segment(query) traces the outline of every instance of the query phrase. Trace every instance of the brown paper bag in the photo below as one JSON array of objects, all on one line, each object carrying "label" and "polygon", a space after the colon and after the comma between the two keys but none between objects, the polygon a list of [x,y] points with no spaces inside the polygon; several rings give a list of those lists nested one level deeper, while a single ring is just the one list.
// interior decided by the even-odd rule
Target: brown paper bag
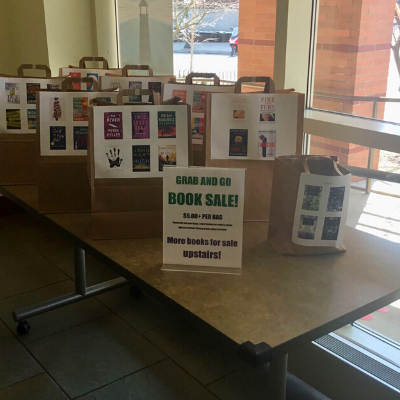
[{"label": "brown paper bag", "polygon": [[[326,239],[337,239],[339,230],[345,228],[346,221],[341,212],[347,210],[350,185],[350,173],[336,162],[337,158],[324,156],[304,156],[295,156],[277,157],[275,163],[272,190],[271,209],[268,237],[271,244],[280,254],[291,255],[306,255],[336,253],[345,251],[345,247],[341,244]],[[299,188],[303,174],[314,174],[317,178],[315,185],[304,185]],[[325,186],[324,179],[328,177],[337,177],[335,187]],[[311,218],[310,224],[305,222],[303,229],[300,223],[296,230],[296,207],[298,219],[305,221],[306,218]],[[330,227],[328,222],[338,220],[339,225]],[[293,242],[293,235],[301,241],[302,245]],[[341,191],[341,196],[336,193],[337,188]],[[324,238],[329,245],[324,246]],[[333,191],[327,191],[330,187]]]},{"label": "brown paper bag", "polygon": [[[122,69],[122,75],[108,74],[108,73],[100,78],[100,84],[102,89],[113,88],[117,88],[121,90],[126,89],[146,89],[153,90],[160,94],[161,98],[163,98],[163,94],[164,84],[176,80],[175,76],[155,76],[152,69],[149,65],[125,65]],[[129,71],[147,71],[148,76],[142,75],[131,75]],[[151,96],[143,96],[140,101],[147,102],[153,102]]]},{"label": "brown paper bag", "polygon": [[[118,68],[109,68],[108,61],[103,57],[83,57],[79,62],[79,67],[71,66],[59,68],[59,75],[64,77],[69,76],[75,78],[82,78],[91,77],[100,82],[100,77],[109,74],[117,75],[121,76],[122,69]],[[93,90],[90,86],[82,84],[84,83],[75,82],[73,88],[75,90]],[[101,68],[88,68],[86,64],[88,62],[100,62],[103,64]]]},{"label": "brown paper bag", "polygon": [[[236,159],[211,159],[211,119],[214,106],[212,102],[212,94],[208,94],[205,122],[206,126],[205,143],[205,158],[207,167],[236,168],[246,168],[245,202],[244,207],[244,221],[249,222],[260,222],[269,220],[272,183],[274,161]],[[281,96],[296,96],[297,106],[297,118],[293,134],[295,142],[293,144],[296,154],[301,154],[302,150],[304,111],[304,95],[299,93],[289,93],[283,92]],[[274,82],[268,77],[244,77],[239,79],[235,86],[235,94],[240,94],[242,84],[248,82],[265,82],[264,93],[274,93]],[[223,128],[227,131],[226,140],[229,140],[229,129],[237,127],[232,124]],[[245,96],[259,96],[261,93],[246,93]],[[249,135],[254,134],[254,130],[249,131]]]},{"label": "brown paper bag", "polygon": [[[90,78],[66,78],[62,84],[63,92],[50,93],[39,92],[38,101],[38,131],[37,135],[39,146],[38,154],[40,159],[39,166],[39,212],[46,213],[90,212],[90,186],[87,171],[87,151],[75,135],[75,128],[83,128],[88,126],[87,120],[83,116],[87,115],[85,110],[81,109],[81,116],[77,116],[73,110],[74,105],[73,98],[75,97],[84,99],[85,109],[89,104],[89,100],[97,96],[101,97],[106,96],[115,101],[118,93],[108,92],[98,92],[99,85],[97,81]],[[50,94],[57,97],[60,104],[62,121],[51,121],[51,110],[49,103]],[[52,137],[51,128],[64,128],[63,148],[52,145]],[[71,90],[74,83],[89,83],[93,85],[94,91],[77,91]],[[62,111],[62,102],[65,106]]]},{"label": "brown paper bag", "polygon": [[[205,120],[204,122],[206,104],[205,106],[206,97],[204,103],[200,108],[194,104],[194,91],[199,92],[206,93],[210,92],[215,93],[233,93],[235,86],[233,85],[221,85],[219,77],[214,73],[191,73],[185,77],[185,83],[179,83],[171,82],[164,85],[164,99],[176,96],[181,97],[182,101],[191,105],[192,109],[192,123],[191,121],[192,132],[193,162],[195,166],[205,166],[205,153],[203,144],[203,140],[205,129]],[[194,84],[192,80],[197,78],[214,79],[213,85],[203,84]],[[204,107],[204,111],[200,109]],[[201,129],[203,130],[201,134]]]},{"label": "brown paper bag", "polygon": [[[162,237],[163,182],[161,177],[139,178],[129,177],[119,178],[117,172],[112,176],[105,178],[96,177],[95,135],[104,135],[104,112],[100,117],[101,128],[96,121],[95,110],[100,112],[105,105],[104,102],[89,109],[90,120],[89,124],[88,163],[88,171],[90,179],[93,228],[93,239],[116,239],[139,238]],[[136,89],[138,90],[122,90],[118,96],[118,105],[114,106],[116,112],[121,112],[121,119],[124,112],[151,112],[151,108],[160,105],[160,96],[154,91]],[[128,163],[128,159],[125,147],[119,146],[117,140],[112,140],[111,147],[118,147],[118,154],[110,165],[121,168]],[[175,100],[163,103],[185,108],[187,113],[187,123],[185,131],[188,138],[188,164],[191,165],[190,118],[190,106],[181,103],[177,105]],[[142,103],[123,103],[123,96],[139,96],[151,96],[154,104]],[[130,132],[123,131],[123,137],[133,137],[132,127]],[[133,165],[133,154],[132,163],[127,166],[128,170],[132,171]],[[100,160],[100,164],[107,163],[106,157]],[[129,153],[134,151],[129,143],[128,148]],[[132,145],[137,145],[141,141],[136,140]],[[154,146],[149,149],[154,152]],[[102,156],[101,152],[97,157]],[[119,152],[121,147],[121,157]]]},{"label": "brown paper bag", "polygon": [[[5,119],[0,121],[0,185],[14,185],[37,184],[38,180],[38,164],[36,130],[36,94],[38,89],[46,89],[48,85],[61,85],[62,78],[51,78],[51,71],[47,66],[43,65],[23,64],[18,69],[18,76],[8,76],[2,75],[0,78],[0,92],[6,92],[0,98],[5,101],[0,100],[0,115]],[[26,73],[28,70],[45,71],[45,77],[33,77]],[[16,85],[14,91],[10,86],[7,90],[7,85]]]}]

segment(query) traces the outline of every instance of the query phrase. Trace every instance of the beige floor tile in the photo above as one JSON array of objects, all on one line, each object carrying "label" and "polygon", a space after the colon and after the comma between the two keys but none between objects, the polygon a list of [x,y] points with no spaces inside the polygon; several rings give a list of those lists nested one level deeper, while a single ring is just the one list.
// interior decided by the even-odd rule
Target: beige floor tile
[{"label": "beige floor tile", "polygon": [[59,282],[67,279],[67,276],[42,256],[36,252],[32,252],[2,260],[0,264],[0,272],[1,276],[0,283],[0,299],[11,297],[25,292],[43,287],[53,283]]},{"label": "beige floor tile", "polygon": [[130,400],[216,400],[218,399],[189,375],[170,360],[166,360],[154,365],[107,386],[79,399],[82,400],[113,400],[117,399]]},{"label": "beige floor tile", "polygon": [[214,337],[208,333],[205,334],[194,327],[178,321],[175,321],[144,334],[148,339],[164,352],[178,364],[203,384],[207,384],[220,378],[242,367],[244,363],[237,355],[237,348],[229,345],[218,337]]},{"label": "beige floor tile", "polygon": [[69,240],[65,238],[57,232],[54,232],[49,234],[38,236],[29,239],[28,243],[34,246],[35,250],[42,255],[51,262],[55,264],[64,261],[73,259],[74,255],[74,248],[73,243]]},{"label": "beige floor tile", "polygon": [[41,374],[0,390],[0,400],[20,400],[24,399],[35,400],[66,400],[68,399],[46,373]]},{"label": "beige floor tile", "polygon": [[116,316],[110,315],[35,342],[27,346],[44,367],[60,386],[72,397],[77,397],[162,360],[166,357],[132,328]]},{"label": "beige floor tile", "polygon": [[103,294],[97,297],[99,300],[133,327],[141,333],[154,329],[174,320],[173,314],[165,307],[144,293],[139,298],[135,298],[130,294],[129,287],[125,287],[120,289]]},{"label": "beige floor tile", "polygon": [[42,369],[39,365],[22,344],[20,344],[7,327],[0,323],[0,389],[1,389],[41,373]]}]

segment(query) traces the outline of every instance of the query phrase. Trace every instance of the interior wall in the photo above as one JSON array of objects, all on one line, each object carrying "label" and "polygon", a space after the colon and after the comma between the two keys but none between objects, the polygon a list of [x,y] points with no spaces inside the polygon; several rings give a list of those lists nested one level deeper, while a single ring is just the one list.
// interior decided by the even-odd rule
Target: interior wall
[{"label": "interior wall", "polygon": [[94,0],[42,0],[44,4],[45,17],[47,33],[47,44],[49,55],[50,68],[53,75],[58,75],[58,69],[70,65],[77,66],[81,58],[85,56],[97,56],[97,45],[95,25]]},{"label": "interior wall", "polygon": [[0,0],[0,73],[14,75],[17,73],[17,68],[22,64],[49,64],[49,60],[47,47],[46,28],[43,3],[43,0]]},{"label": "interior wall", "polygon": [[109,63],[110,68],[118,68],[117,39],[117,30],[115,10],[115,4],[114,0],[95,0],[96,33],[97,39],[97,47],[98,55],[107,59]]}]

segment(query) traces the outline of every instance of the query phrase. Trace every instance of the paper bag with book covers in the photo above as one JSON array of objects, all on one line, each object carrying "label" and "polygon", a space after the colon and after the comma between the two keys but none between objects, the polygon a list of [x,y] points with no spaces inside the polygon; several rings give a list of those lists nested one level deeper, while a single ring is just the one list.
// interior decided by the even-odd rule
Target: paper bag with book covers
[{"label": "paper bag with book covers", "polygon": [[[107,75],[105,74],[121,75],[123,69],[117,68],[109,68],[108,62],[105,58],[101,57],[83,57],[79,62],[79,67],[70,66],[68,67],[64,67],[59,69],[59,76],[65,77],[69,76],[75,78],[86,78],[90,77],[97,81],[100,81],[100,77]],[[86,90],[90,91],[93,90],[93,85],[89,82],[83,82],[76,81],[73,85],[73,90]],[[102,68],[87,68],[86,62],[99,62],[103,63]]]},{"label": "paper bag with book covers", "polygon": [[[247,168],[246,175],[244,217],[244,221],[269,221],[270,205],[273,171],[276,156],[288,154],[301,154],[302,148],[304,109],[304,94],[288,92],[274,93],[273,81],[267,77],[246,77],[239,80],[234,94],[211,93],[207,97],[205,148],[206,166],[228,168]],[[247,82],[265,82],[264,92],[250,93],[241,93],[241,85]]]},{"label": "paper bag with book covers", "polygon": [[320,156],[285,156],[276,158],[272,190],[271,211],[268,236],[270,242],[279,253],[290,255],[305,255],[335,253],[345,251],[343,243],[345,231],[351,179],[351,174],[344,168],[338,164],[336,157]]},{"label": "paper bag with book covers", "polygon": [[[88,167],[91,190],[91,202],[94,239],[113,239],[162,237],[162,207],[163,169],[165,165],[176,165],[187,166],[191,164],[190,107],[184,104],[160,103],[159,95],[153,91],[139,89],[135,90],[122,90],[119,94],[119,104],[110,106],[102,105],[90,107]],[[122,99],[126,96],[152,96],[154,104],[136,103],[123,104]]]},{"label": "paper bag with book covers", "polygon": [[[39,146],[38,154],[39,158],[39,211],[45,213],[81,212],[90,211],[90,187],[87,175],[87,143],[89,118],[88,107],[95,98],[108,103],[116,102],[117,92],[98,92],[98,82],[90,78],[66,78],[62,84],[63,91],[38,91],[38,131],[37,135]],[[75,82],[82,83],[92,83],[95,91],[70,91]]]},{"label": "paper bag with book covers", "polygon": [[[17,76],[0,76],[0,185],[34,184],[38,182],[38,167],[36,125],[36,99],[38,90],[50,89],[55,90],[60,88],[62,78],[51,78],[51,71],[47,66],[43,65],[24,64],[19,67]],[[34,73],[35,77],[29,77]],[[44,77],[39,77],[44,73]]]},{"label": "paper bag with book covers", "polygon": [[[147,89],[152,90],[160,94],[161,98],[163,98],[164,83],[175,82],[175,76],[155,76],[151,67],[147,65],[125,65],[122,70],[122,76],[117,76],[109,74],[100,78],[101,88],[104,90],[109,88],[122,90],[123,89]],[[152,102],[151,96],[142,95],[144,96],[129,96],[129,102]],[[131,75],[129,71],[140,71],[148,75]]]},{"label": "paper bag with book covers", "polygon": [[[205,166],[205,153],[203,147],[203,140],[205,128],[205,113],[207,93],[234,93],[234,84],[226,85],[221,85],[219,77],[213,73],[191,73],[186,78],[184,83],[176,83],[172,82],[164,84],[164,99],[175,97],[181,98],[182,102],[189,104],[192,110],[192,118],[191,122],[194,165],[201,166]],[[213,80],[213,85],[207,84],[194,84],[193,79],[202,79]]]}]

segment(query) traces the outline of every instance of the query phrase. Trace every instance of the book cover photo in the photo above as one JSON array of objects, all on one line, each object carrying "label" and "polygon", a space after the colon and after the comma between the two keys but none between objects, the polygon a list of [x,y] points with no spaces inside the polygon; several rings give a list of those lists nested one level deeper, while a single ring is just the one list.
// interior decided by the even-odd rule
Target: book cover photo
[{"label": "book cover photo", "polygon": [[21,129],[21,120],[20,109],[6,109],[6,125],[7,129]]},{"label": "book cover photo", "polygon": [[122,116],[122,112],[104,112],[104,137],[106,140],[115,139],[123,139],[123,129]]},{"label": "book cover photo", "polygon": [[112,147],[107,148],[105,152],[106,158],[106,171],[109,172],[115,173],[122,172],[123,170],[123,150],[116,146],[112,146]]},{"label": "book cover photo", "polygon": [[64,119],[64,112],[65,108],[64,103],[65,105],[65,100],[66,99],[55,96],[56,97],[50,98],[49,105],[49,113],[51,117],[49,118],[52,120],[59,121],[63,121]]},{"label": "book cover photo", "polygon": [[[148,82],[148,89],[151,90],[155,91],[155,92],[160,94],[161,95],[162,90],[162,86],[161,82]],[[149,97],[149,102],[153,102],[154,100],[152,95],[150,96]]]},{"label": "book cover photo", "polygon": [[343,208],[344,197],[345,193],[345,187],[331,187],[330,190],[327,207],[327,212],[341,212]]},{"label": "book cover photo", "polygon": [[232,157],[232,156],[237,157],[237,156],[246,157],[248,150],[248,129],[230,129],[229,146],[229,156]]},{"label": "book cover photo", "polygon": [[74,150],[87,150],[88,126],[74,126],[73,128],[74,142]]},{"label": "book cover photo", "polygon": [[326,217],[324,223],[324,225],[321,239],[324,240],[337,240],[340,227],[341,217]]},{"label": "book cover photo", "polygon": [[150,137],[150,113],[148,112],[132,112],[132,139],[149,139]]},{"label": "book cover photo", "polygon": [[[142,89],[142,82],[136,81],[130,81],[129,84],[129,89],[131,90],[138,89]],[[132,95],[134,96],[129,96],[129,102],[141,102],[142,100],[142,96],[140,95]]]},{"label": "book cover photo", "polygon": [[301,215],[300,218],[300,223],[298,233],[298,238],[310,240],[314,240],[315,236],[318,218],[317,216]]},{"label": "book cover photo", "polygon": [[[87,77],[93,77],[94,79],[94,80],[98,81],[98,74],[96,73],[87,73]],[[92,82],[88,82],[87,85],[87,89],[88,91],[92,91],[93,89],[93,84]]]},{"label": "book cover photo", "polygon": [[261,150],[257,158],[275,157],[276,153],[276,131],[259,131],[258,134],[258,148]]},{"label": "book cover photo", "polygon": [[47,84],[47,89],[50,90],[61,90],[61,84]]},{"label": "book cover photo", "polygon": [[302,209],[305,210],[315,211],[319,211],[320,201],[321,196],[322,192],[322,186],[306,185],[305,186],[303,198]]},{"label": "book cover photo", "polygon": [[193,97],[193,101],[192,112],[195,113],[205,113],[205,108],[206,96],[207,92],[203,91],[194,91]]},{"label": "book cover photo", "polygon": [[276,121],[275,110],[276,112],[275,96],[264,96],[266,97],[261,97],[260,102],[260,122],[274,122]]},{"label": "book cover photo", "polygon": [[170,166],[175,166],[176,164],[176,145],[167,145],[163,146],[159,146],[158,149],[159,167],[159,171],[163,171],[163,169],[165,165]]},{"label": "book cover photo", "polygon": [[7,83],[6,81],[5,86],[5,87],[7,98],[7,103],[16,104],[20,104],[19,85],[18,83]]},{"label": "book cover photo", "polygon": [[40,90],[40,84],[38,83],[28,83],[26,84],[27,98],[27,104],[36,104],[36,92]]},{"label": "book cover photo", "polygon": [[36,109],[28,109],[27,111],[28,129],[36,129]]},{"label": "book cover photo", "polygon": [[[73,82],[72,84],[73,90],[81,90],[81,83],[79,82]],[[79,72],[71,72],[70,71],[69,76],[75,78],[79,78],[81,77],[81,73]]]},{"label": "book cover photo", "polygon": [[132,148],[132,171],[135,172],[150,172],[150,145],[133,145]]},{"label": "book cover photo", "polygon": [[161,113],[159,110],[158,115],[158,138],[176,138],[176,118],[175,111],[166,112],[162,111]]},{"label": "book cover photo", "polygon": [[73,121],[77,122],[82,121],[89,121],[89,116],[88,112],[89,102],[88,97],[74,97],[73,100]]},{"label": "book cover photo", "polygon": [[192,138],[195,139],[200,139],[200,141],[203,137],[204,127],[204,118],[194,117],[192,119]]},{"label": "book cover photo", "polygon": [[187,97],[187,90],[173,89],[172,93],[172,97],[179,97],[183,103],[186,103]]},{"label": "book cover photo", "polygon": [[66,129],[65,127],[57,126],[50,126],[50,150],[66,150]]}]

